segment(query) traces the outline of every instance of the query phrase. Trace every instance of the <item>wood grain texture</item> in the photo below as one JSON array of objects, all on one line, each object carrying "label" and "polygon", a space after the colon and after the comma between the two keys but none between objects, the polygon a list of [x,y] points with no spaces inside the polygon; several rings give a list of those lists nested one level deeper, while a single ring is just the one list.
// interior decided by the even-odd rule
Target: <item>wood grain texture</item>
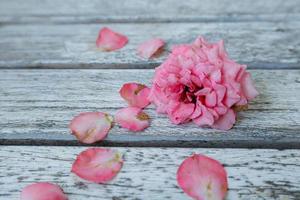
[{"label": "wood grain texture", "polygon": [[[153,74],[154,70],[1,70],[0,83],[0,144],[29,144],[76,145],[80,144],[69,134],[68,125],[73,116],[86,111],[102,111],[114,115],[117,109],[125,107],[126,103],[120,97],[118,91],[124,83],[132,81],[149,84]],[[222,147],[281,148],[300,148],[300,115],[299,111],[300,105],[300,70],[250,70],[260,95],[249,105],[249,110],[238,113],[238,121],[232,130],[224,132],[206,128],[200,128],[193,124],[179,125],[172,125],[165,115],[157,115],[152,105],[145,110],[152,117],[151,126],[143,132],[132,133],[115,125],[107,139],[100,145],[125,146],[167,146],[190,147]]]},{"label": "wood grain texture", "polygon": [[21,23],[83,23],[116,22],[180,22],[195,21],[199,22],[218,21],[226,22],[231,21],[273,21],[284,20],[288,21],[300,19],[299,1],[291,0],[246,0],[233,2],[229,0],[188,0],[184,1],[176,0],[166,0],[162,1],[158,0],[147,0],[143,1],[131,0],[117,1],[119,0],[85,0],[83,1],[69,0],[62,1],[58,0],[29,0],[25,2],[21,0],[11,0],[9,1],[0,1],[0,23],[4,24]]},{"label": "wood grain texture", "polygon": [[[166,57],[168,53],[166,50],[159,58],[148,60],[140,58],[137,54],[136,48],[141,43],[150,38],[157,37],[165,39],[169,45],[165,48],[169,51],[174,44],[185,43],[194,41],[197,36],[202,35],[206,37],[209,41],[214,42],[223,38],[230,56],[232,58],[238,62],[248,64],[250,68],[280,68],[289,69],[293,68],[300,69],[300,41],[298,36],[300,35],[300,22],[291,22],[287,23],[283,22],[244,22],[242,23],[151,23],[138,24],[134,23],[120,24],[88,24],[80,25],[76,24],[56,25],[18,25],[0,26],[0,68],[114,68],[118,69],[123,68],[153,68],[159,65]],[[129,38],[129,44],[119,51],[111,52],[102,52],[95,48],[95,42],[99,29],[104,26],[108,26],[117,31],[126,34]]]},{"label": "wood grain texture", "polygon": [[224,164],[228,174],[229,185],[228,200],[265,200],[280,199],[298,200],[300,197],[300,150],[286,150],[282,151],[272,150],[223,149],[159,148],[117,148],[123,155],[125,161],[122,169],[115,179],[106,184],[98,184],[90,183],[81,179],[70,173],[71,166],[77,154],[86,149],[81,147],[40,147],[34,146],[30,147],[18,146],[1,146],[0,151],[0,169],[1,173],[0,180],[0,200],[15,200],[19,199],[19,195],[22,188],[31,183],[45,181],[52,182],[60,185],[68,195],[70,200],[80,200],[84,199],[91,200],[101,199],[106,200],[142,200],[189,199],[177,185],[176,178],[177,168],[184,159],[194,153],[201,153],[212,157],[218,160]]}]

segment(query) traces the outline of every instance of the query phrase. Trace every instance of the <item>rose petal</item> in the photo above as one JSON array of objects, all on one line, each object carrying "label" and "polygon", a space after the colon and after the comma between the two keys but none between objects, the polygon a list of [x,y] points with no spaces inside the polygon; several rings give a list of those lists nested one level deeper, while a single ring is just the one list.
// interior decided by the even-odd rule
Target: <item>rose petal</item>
[{"label": "rose petal", "polygon": [[178,184],[183,190],[186,194],[197,200],[221,200],[225,198],[227,191],[228,187],[227,178],[227,174],[223,166],[217,161],[213,159],[203,155],[199,154],[194,154],[193,156],[189,157],[183,161],[179,168],[177,172],[177,180]]},{"label": "rose petal", "polygon": [[72,166],[72,170],[71,171],[81,178],[92,182],[99,183],[105,183],[109,181],[115,177],[122,167],[123,163],[122,155],[116,150],[109,149],[105,148],[89,148],[78,155],[75,161]]},{"label": "rose petal", "polygon": [[142,108],[146,107],[150,103],[148,99],[149,93],[150,93],[150,89],[146,86],[142,84],[136,83],[127,83],[123,85],[119,92],[122,97],[127,101],[130,106],[132,106]]},{"label": "rose petal", "polygon": [[215,91],[213,91],[209,93],[207,95],[206,94],[205,103],[208,107],[214,107],[216,105],[217,101],[217,95]]},{"label": "rose petal", "polygon": [[231,109],[227,109],[229,110],[216,121],[214,123],[212,126],[212,128],[218,129],[221,130],[228,130],[232,128],[236,120],[236,116],[235,112]]},{"label": "rose petal", "polygon": [[98,112],[85,112],[87,113],[82,113],[75,117],[74,117],[69,126],[71,130],[72,134],[74,134],[78,140],[84,143],[90,144],[104,139],[107,135],[112,126],[113,118],[107,114],[106,113]]},{"label": "rose petal", "polygon": [[137,49],[139,55],[144,58],[149,58],[153,56],[159,49],[163,47],[165,43],[162,39],[156,38],[147,41],[139,45],[139,47]]},{"label": "rose petal", "polygon": [[201,111],[202,111],[200,116],[194,119],[193,120],[194,123],[201,127],[206,125],[210,126],[214,123],[214,119],[213,116],[208,110],[205,106],[201,105],[200,108],[201,106]]},{"label": "rose petal", "polygon": [[104,51],[113,51],[119,49],[123,47],[127,44],[128,40],[128,39],[126,36],[116,32],[106,27],[103,27],[99,32],[98,38],[97,38],[96,42],[96,46]]},{"label": "rose petal", "polygon": [[258,92],[255,88],[253,82],[252,82],[250,73],[246,72],[245,72],[242,78],[241,82],[242,90],[244,94],[247,99],[247,100],[251,100],[255,98],[259,93]]},{"label": "rose petal", "polygon": [[115,116],[115,121],[122,127],[128,129],[132,131],[140,131],[148,127],[150,123],[149,122],[149,116],[144,112],[143,112],[141,108],[135,107],[128,107],[126,108],[125,108],[118,110]]},{"label": "rose petal", "polygon": [[172,123],[177,124],[179,124],[187,121],[194,111],[195,107],[196,106],[192,103],[179,103],[179,104],[168,112],[168,115]]},{"label": "rose petal", "polygon": [[22,190],[21,195],[21,200],[66,200],[68,199],[66,195],[64,194],[62,189],[58,186],[51,183],[41,182],[39,183],[35,183],[27,186]]}]

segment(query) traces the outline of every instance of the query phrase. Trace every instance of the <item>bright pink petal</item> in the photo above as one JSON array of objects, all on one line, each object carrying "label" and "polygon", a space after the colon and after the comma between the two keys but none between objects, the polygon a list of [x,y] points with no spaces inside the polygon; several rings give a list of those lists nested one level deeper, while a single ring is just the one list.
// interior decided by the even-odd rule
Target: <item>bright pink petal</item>
[{"label": "bright pink petal", "polygon": [[165,43],[162,39],[156,38],[147,41],[139,45],[139,47],[137,49],[139,55],[144,58],[149,58],[153,56],[157,51],[163,47]]},{"label": "bright pink petal", "polygon": [[243,76],[241,81],[242,89],[242,90],[244,94],[247,99],[247,100],[251,100],[255,98],[259,93],[258,92],[255,88],[253,82],[252,82],[250,73],[246,72],[245,72]]},{"label": "bright pink petal", "polygon": [[83,179],[93,182],[98,183],[105,183],[109,181],[115,177],[122,167],[123,163],[122,155],[116,150],[109,149],[105,148],[89,148],[78,155],[75,161],[72,166],[72,172]]},{"label": "bright pink petal", "polygon": [[199,154],[194,154],[193,156],[189,157],[183,161],[179,168],[177,172],[177,181],[179,185],[183,190],[186,194],[197,200],[221,200],[225,198],[227,191],[228,187],[227,178],[227,174],[223,166],[217,161],[213,159],[203,155]]},{"label": "bright pink petal", "polygon": [[42,182],[40,183],[35,183],[27,186],[22,190],[21,195],[21,200],[66,200],[68,199],[66,195],[65,195],[63,191],[60,187],[56,185],[51,183]]},{"label": "bright pink petal", "polygon": [[122,127],[128,129],[132,131],[139,131],[143,130],[149,126],[149,116],[144,112],[143,112],[141,108],[135,107],[129,107],[125,108],[118,110],[115,116],[115,121]]},{"label": "bright pink petal", "polygon": [[123,47],[127,44],[128,40],[128,39],[126,36],[116,32],[106,27],[103,27],[99,32],[98,38],[97,38],[96,42],[96,46],[102,50],[105,51],[113,51],[119,49]]},{"label": "bright pink petal", "polygon": [[231,129],[236,121],[236,116],[235,112],[231,109],[228,109],[227,113],[226,113],[223,115],[216,121],[214,123],[212,126],[212,128],[218,129],[221,130],[227,130]]},{"label": "bright pink petal", "polygon": [[127,83],[125,84],[124,84],[119,92],[122,97],[123,98],[127,101],[130,106],[139,107],[139,108],[143,108],[150,104],[148,98],[150,91],[150,89],[146,86],[142,84],[136,83]]},{"label": "bright pink petal", "polygon": [[85,112],[87,113],[82,113],[75,117],[74,117],[69,126],[71,130],[72,134],[74,134],[78,140],[84,143],[90,144],[104,139],[107,135],[112,126],[113,118],[107,114],[106,113],[98,112]]}]

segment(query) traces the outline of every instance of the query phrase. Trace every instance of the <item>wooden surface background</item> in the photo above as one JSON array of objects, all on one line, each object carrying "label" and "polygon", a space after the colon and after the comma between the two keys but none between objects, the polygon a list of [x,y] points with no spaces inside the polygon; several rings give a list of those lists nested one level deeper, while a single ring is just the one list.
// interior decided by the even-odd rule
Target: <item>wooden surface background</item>
[{"label": "wooden surface background", "polygon": [[[165,1],[151,0],[142,1],[132,0],[119,1],[93,0],[27,0],[0,1],[0,200],[19,199],[19,193],[25,185],[38,181],[50,181],[61,185],[71,200],[82,199],[92,200],[101,198],[115,200],[144,199],[190,199],[178,188],[175,178],[177,168],[183,159],[193,153],[203,153],[219,160],[224,164],[229,174],[229,189],[228,200],[235,199],[255,200],[266,199],[300,199],[300,150],[300,0],[246,0],[242,1],[218,0],[205,0]],[[231,131],[224,132],[206,128],[199,128],[192,124],[177,126],[170,123],[166,116],[156,114],[154,106],[145,109],[151,115],[151,127],[140,133],[132,133],[115,125],[106,140],[95,145],[117,148],[124,154],[125,166],[115,180],[105,185],[99,185],[86,182],[70,174],[70,167],[77,154],[86,148],[75,140],[67,128],[71,118],[78,113],[88,111],[103,111],[113,114],[120,108],[126,105],[117,92],[124,82],[135,81],[150,85],[154,70],[166,57],[173,44],[192,42],[198,35],[202,35],[212,42],[224,39],[228,52],[233,59],[248,66],[258,89],[261,94],[249,104],[249,110],[238,113],[238,122]],[[99,29],[105,26],[126,34],[129,38],[129,44],[119,51],[109,53],[98,51],[95,47],[95,42]],[[138,44],[151,37],[161,37],[167,41],[166,51],[160,57],[149,60],[142,59],[136,55],[136,48]]]}]

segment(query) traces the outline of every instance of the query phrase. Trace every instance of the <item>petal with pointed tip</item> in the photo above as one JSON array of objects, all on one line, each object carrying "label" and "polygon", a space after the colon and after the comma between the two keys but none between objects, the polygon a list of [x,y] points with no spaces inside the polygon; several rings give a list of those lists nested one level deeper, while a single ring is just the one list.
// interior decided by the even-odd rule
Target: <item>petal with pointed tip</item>
[{"label": "petal with pointed tip", "polygon": [[128,40],[128,39],[126,36],[116,32],[106,27],[103,27],[99,32],[98,38],[97,38],[96,42],[96,46],[100,49],[104,51],[113,51],[119,49],[123,47],[127,44]]}]

